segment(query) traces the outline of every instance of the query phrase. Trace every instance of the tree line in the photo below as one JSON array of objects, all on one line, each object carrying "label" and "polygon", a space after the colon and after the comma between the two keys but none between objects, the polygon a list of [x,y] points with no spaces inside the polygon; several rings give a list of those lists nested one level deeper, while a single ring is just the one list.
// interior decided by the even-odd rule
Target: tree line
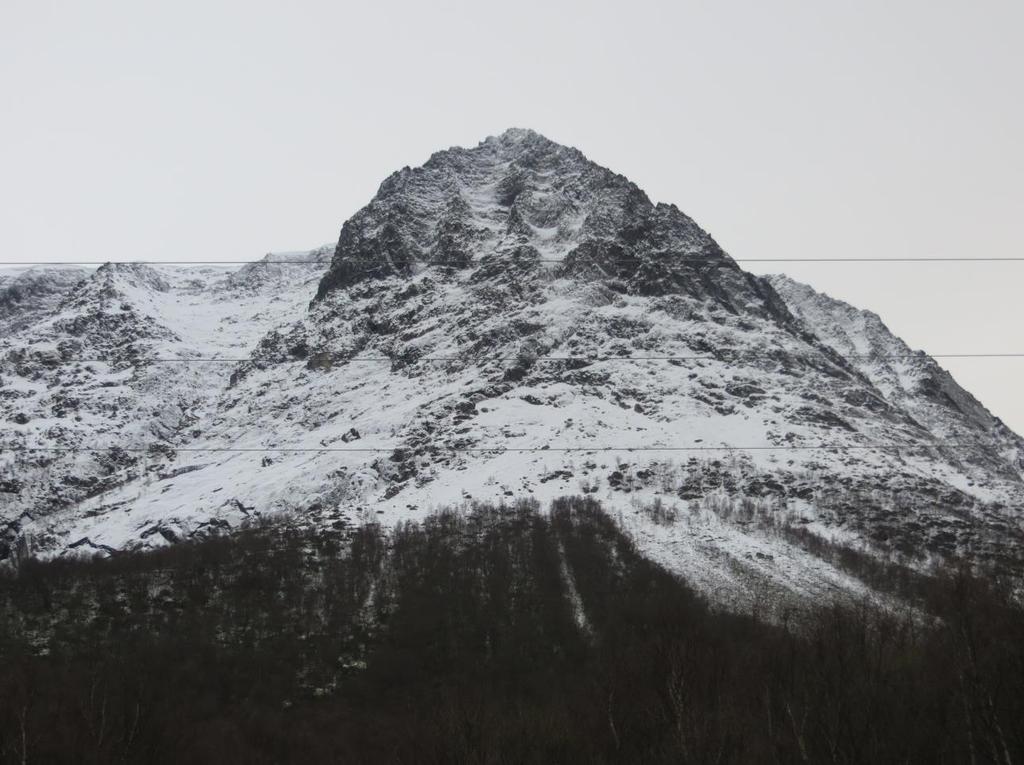
[{"label": "tree line", "polygon": [[[284,522],[256,524],[235,534],[102,559],[28,561],[0,577],[0,755],[4,762],[41,762],[650,763],[987,762],[1007,765],[1024,760],[1024,616],[1011,583],[952,565],[901,588],[910,605],[897,612],[869,600],[810,605],[795,619],[778,624],[715,609],[681,581],[643,557],[596,500],[567,496],[544,511],[534,502],[441,511],[390,530],[369,524],[332,536]],[[877,579],[879,571],[850,553],[845,559]]]}]

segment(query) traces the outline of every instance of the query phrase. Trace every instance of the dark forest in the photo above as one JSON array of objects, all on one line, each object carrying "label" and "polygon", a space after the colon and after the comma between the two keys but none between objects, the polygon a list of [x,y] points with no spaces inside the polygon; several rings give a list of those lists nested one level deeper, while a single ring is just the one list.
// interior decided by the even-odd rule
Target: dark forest
[{"label": "dark forest", "polygon": [[387,531],[373,524],[325,534],[282,522],[256,524],[236,534],[102,559],[26,561],[0,578],[0,760],[15,763],[199,762],[488,763],[1011,763],[1024,761],[1024,618],[1011,580],[953,565],[927,574],[884,570],[869,557],[818,545],[819,554],[835,556],[857,577],[894,583],[905,609],[882,606],[882,599],[807,605],[780,622],[715,609],[675,577],[644,559],[593,499],[564,498],[544,512],[534,503],[443,512]]}]

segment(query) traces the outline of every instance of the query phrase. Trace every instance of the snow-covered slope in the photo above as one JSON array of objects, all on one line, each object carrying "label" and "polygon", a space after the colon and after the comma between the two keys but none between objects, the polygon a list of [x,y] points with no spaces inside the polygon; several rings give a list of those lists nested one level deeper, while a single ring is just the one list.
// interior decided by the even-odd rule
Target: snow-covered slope
[{"label": "snow-covered slope", "polygon": [[[512,130],[470,149],[453,148],[388,178],[370,204],[345,223],[335,250],[278,257],[231,274],[213,269],[105,265],[67,295],[57,308],[0,341],[0,416],[5,422],[6,467],[0,511],[10,547],[27,538],[38,553],[159,545],[266,512],[294,509],[304,521],[341,526],[369,516],[392,523],[452,502],[588,493],[604,501],[650,555],[724,600],[748,598],[752,581],[808,595],[859,585],[764,530],[777,521],[802,524],[819,533],[913,555],[967,552],[997,559],[1021,541],[1022,443],[926,356],[915,356],[875,318],[780,277],[762,279],[742,271],[696,223],[671,205],[655,205],[631,182],[530,131]],[[75,449],[66,453],[23,451],[37,446]]]},{"label": "snow-covered slope", "polygon": [[[27,322],[20,331],[0,337],[0,418],[4,423],[0,501],[0,532],[6,527],[8,545],[20,536],[22,527],[38,518],[75,517],[85,500],[103,496],[110,488],[159,477],[170,446],[199,435],[214,403],[229,380],[233,365],[248,354],[258,338],[305,309],[322,268],[316,261],[326,257],[324,249],[304,254],[302,263],[278,265],[278,255],[234,270],[207,267],[179,268],[107,263],[73,284],[53,309]],[[46,447],[46,451],[21,451],[25,447]]]},{"label": "snow-covered slope", "polygon": [[876,314],[856,308],[818,292],[783,275],[773,275],[767,280],[784,299],[790,310],[830,347],[847,358],[889,401],[897,405],[938,437],[960,444],[975,457],[995,456],[991,463],[992,470],[1004,471],[1009,467],[1008,475],[1012,477],[1024,469],[1024,454],[1020,450],[1020,438],[965,390],[933,359],[920,351],[914,351],[890,331]]}]

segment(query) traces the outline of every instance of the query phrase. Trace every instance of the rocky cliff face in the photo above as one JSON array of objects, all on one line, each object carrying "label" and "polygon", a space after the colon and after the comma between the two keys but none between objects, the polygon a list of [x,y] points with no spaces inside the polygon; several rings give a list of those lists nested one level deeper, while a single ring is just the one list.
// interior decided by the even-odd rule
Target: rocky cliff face
[{"label": "rocky cliff face", "polygon": [[[206,270],[112,266],[97,271],[56,309],[0,342],[0,415],[10,423],[3,442],[9,447],[92,446],[97,452],[9,452],[0,521],[8,524],[8,548],[26,538],[41,553],[153,545],[236,524],[255,514],[291,510],[305,522],[343,527],[369,517],[391,522],[420,515],[439,504],[586,493],[603,500],[649,555],[719,597],[741,597],[755,580],[808,595],[859,584],[764,530],[784,521],[821,534],[913,556],[970,552],[997,560],[1021,540],[1021,441],[927,357],[913,354],[876,319],[781,277],[762,279],[742,271],[694,221],[671,205],[655,205],[631,182],[530,131],[513,130],[470,149],[450,149],[386,179],[373,201],[345,223],[332,257],[324,250],[247,267],[233,274]],[[232,358],[221,363],[162,359]]]},{"label": "rocky cliff face", "polygon": [[673,205],[653,204],[633,182],[591,162],[577,149],[561,146],[529,130],[512,129],[471,149],[454,148],[434,154],[423,167],[398,171],[384,182],[373,201],[344,224],[330,267],[320,284],[316,299],[363,281],[395,275],[408,277],[424,266],[443,266],[455,272],[494,263],[499,269],[511,259],[523,268],[535,263],[559,276],[604,283],[621,293],[654,296],[679,294],[710,301],[730,312],[786,312],[766,284],[742,271],[697,224]]},{"label": "rocky cliff face", "polygon": [[12,270],[6,273],[0,272],[0,336],[9,335],[21,329],[55,309],[61,300],[88,276],[86,269],[75,267],[40,267],[36,268]]}]

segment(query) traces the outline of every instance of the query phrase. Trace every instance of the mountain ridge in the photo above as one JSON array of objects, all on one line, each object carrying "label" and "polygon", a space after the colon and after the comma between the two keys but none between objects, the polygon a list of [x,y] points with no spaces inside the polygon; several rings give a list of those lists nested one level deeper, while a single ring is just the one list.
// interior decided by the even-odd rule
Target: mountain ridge
[{"label": "mountain ridge", "polygon": [[[652,559],[723,597],[742,598],[754,578],[809,597],[827,585],[856,592],[858,586],[782,540],[734,521],[734,512],[756,512],[769,526],[786,520],[816,532],[906,556],[973,555],[999,561],[1021,540],[1022,442],[930,359],[887,363],[884,348],[907,348],[879,321],[784,278],[745,273],[693,220],[671,205],[654,205],[634,183],[531,131],[513,130],[468,149],[438,151],[420,168],[402,170],[386,179],[374,199],[343,225],[337,245],[234,270],[105,266],[50,313],[0,341],[0,417],[14,424],[5,445],[25,449],[50,444],[73,450],[64,456],[21,453],[11,463],[19,490],[0,493],[0,530],[7,523],[8,553],[22,543],[43,555],[152,546],[240,524],[260,513],[291,512],[304,523],[349,527],[376,517],[388,524],[422,516],[430,507],[529,496],[544,502],[574,492],[601,498]],[[148,450],[146,457],[74,454],[80,447]],[[657,501],[688,520],[663,525],[645,511]],[[112,367],[75,363],[83,348],[116,362]],[[188,363],[204,356],[245,359],[231,364]],[[863,346],[875,358],[848,358]],[[182,358],[173,370],[159,358]]]}]

